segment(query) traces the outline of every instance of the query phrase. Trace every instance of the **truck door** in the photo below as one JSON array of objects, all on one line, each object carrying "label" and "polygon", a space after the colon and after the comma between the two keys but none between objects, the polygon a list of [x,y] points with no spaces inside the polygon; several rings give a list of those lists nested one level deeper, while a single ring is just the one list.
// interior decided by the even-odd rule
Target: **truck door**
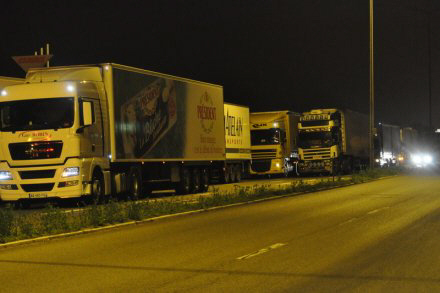
[{"label": "truck door", "polygon": [[100,100],[83,97],[79,99],[80,119],[81,121],[83,116],[82,113],[83,103],[91,103],[92,115],[92,125],[85,127],[82,132],[82,136],[80,140],[80,154],[82,158],[91,157],[102,157],[104,152],[103,151],[104,144],[103,143],[103,130]]}]

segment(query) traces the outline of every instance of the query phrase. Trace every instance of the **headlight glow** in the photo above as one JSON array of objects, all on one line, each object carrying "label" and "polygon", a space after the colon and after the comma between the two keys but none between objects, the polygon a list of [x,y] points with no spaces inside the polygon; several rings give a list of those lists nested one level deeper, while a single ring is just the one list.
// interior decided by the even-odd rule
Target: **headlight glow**
[{"label": "headlight glow", "polygon": [[12,176],[11,172],[9,171],[0,171],[0,180],[11,180],[13,179]]},{"label": "headlight glow", "polygon": [[78,176],[79,174],[79,172],[80,168],[78,167],[68,167],[63,170],[62,176],[63,178],[68,177]]},{"label": "headlight glow", "polygon": [[425,167],[432,164],[433,162],[433,156],[427,153],[420,153],[418,154],[413,154],[411,157],[413,163],[418,167]]},{"label": "headlight glow", "polygon": [[74,92],[75,88],[73,85],[69,84],[69,86],[68,84],[66,88],[68,92]]},{"label": "headlight glow", "polygon": [[423,161],[425,164],[429,164],[432,163],[433,158],[431,157],[433,156],[428,155],[424,155],[423,157]]},{"label": "headlight glow", "polygon": [[415,164],[420,164],[422,161],[422,159],[420,155],[414,155],[413,154],[412,159]]}]

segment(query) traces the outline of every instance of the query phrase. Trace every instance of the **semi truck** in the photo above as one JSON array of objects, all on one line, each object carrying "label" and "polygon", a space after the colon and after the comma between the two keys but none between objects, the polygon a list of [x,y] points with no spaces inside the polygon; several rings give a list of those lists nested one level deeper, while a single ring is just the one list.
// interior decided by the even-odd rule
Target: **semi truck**
[{"label": "semi truck", "polygon": [[18,78],[10,77],[0,76],[0,91],[7,86],[24,83],[24,78]]},{"label": "semi truck", "polygon": [[299,174],[324,173],[331,174],[350,173],[355,169],[362,169],[367,166],[369,159],[369,120],[367,115],[349,110],[333,109],[314,109],[310,111],[302,113],[298,127],[299,131]]},{"label": "semi truck", "polygon": [[255,176],[262,175],[282,175],[287,176],[296,173],[298,157],[297,143],[298,141],[298,128],[299,114],[294,112],[285,110],[286,111],[260,112],[255,112],[250,114],[251,132],[251,150],[252,158],[250,174]]},{"label": "semi truck", "polygon": [[251,159],[251,144],[250,140],[249,107],[245,106],[228,103],[224,103],[224,114],[225,136],[225,143],[226,163],[221,178],[221,182],[226,183],[239,182],[243,176],[248,176]]},{"label": "semi truck", "polygon": [[[194,193],[206,191],[213,176],[229,172],[230,179],[239,180],[238,169],[244,169],[247,161],[246,156],[246,114],[236,115],[234,108],[226,108],[228,114],[224,118],[223,90],[221,86],[112,63],[43,68],[29,70],[24,84],[7,87],[1,91],[0,110],[0,201],[17,201],[37,198],[52,199],[61,199],[85,197],[96,202],[106,200],[112,194],[122,194],[135,198],[148,194],[152,189],[174,188],[178,194]],[[240,137],[244,135],[238,146],[231,147],[227,137]],[[225,137],[225,128],[230,132]]]},{"label": "semi truck", "polygon": [[376,163],[381,167],[388,167],[398,165],[402,162],[403,158],[401,155],[402,149],[401,134],[401,130],[400,126],[382,123],[379,123],[376,129],[375,138],[375,159]]}]

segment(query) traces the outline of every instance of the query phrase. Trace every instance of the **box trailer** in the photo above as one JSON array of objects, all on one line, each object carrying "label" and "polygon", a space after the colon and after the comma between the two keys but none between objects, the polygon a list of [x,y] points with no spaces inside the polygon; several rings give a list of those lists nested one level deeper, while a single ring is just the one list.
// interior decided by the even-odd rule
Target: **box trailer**
[{"label": "box trailer", "polygon": [[401,158],[402,145],[401,140],[400,133],[401,129],[400,126],[380,123],[376,129],[375,138],[375,160],[378,165],[382,167],[387,167],[391,166],[398,165]]},{"label": "box trailer", "polygon": [[[220,174],[230,166],[237,169],[246,153],[245,137],[242,146],[237,147],[236,157],[228,155],[227,165],[226,154],[223,91],[221,86],[111,63],[106,64],[32,69],[27,73],[26,84],[5,87],[0,105],[0,198],[4,201],[13,201],[37,198],[76,198],[82,196],[98,201],[104,199],[113,192],[139,197],[156,188],[174,188],[181,194],[207,191],[212,174]],[[240,120],[244,129],[228,124],[232,134],[245,134],[245,114]]]},{"label": "box trailer", "polygon": [[245,106],[228,103],[224,103],[224,114],[225,136],[225,150],[226,160],[225,167],[222,174],[221,181],[225,183],[235,182],[239,182],[243,176],[247,176],[249,172],[249,168],[251,160],[251,153],[249,113],[249,108]]}]

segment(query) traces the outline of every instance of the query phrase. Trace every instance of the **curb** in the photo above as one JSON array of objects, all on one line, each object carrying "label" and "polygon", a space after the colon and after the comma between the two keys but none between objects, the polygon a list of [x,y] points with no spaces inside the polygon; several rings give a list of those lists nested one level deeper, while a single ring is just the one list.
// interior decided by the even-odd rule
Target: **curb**
[{"label": "curb", "polygon": [[132,221],[94,228],[89,228],[77,231],[57,234],[28,239],[19,240],[0,244],[0,249],[5,249],[11,247],[19,246],[33,243],[53,240],[61,238],[65,238],[85,234],[116,229],[122,227],[141,224],[168,218],[176,217],[199,213],[206,212],[214,210],[255,203],[300,195],[329,190],[361,184],[368,183],[375,181],[396,177],[399,175],[391,175],[370,180],[365,182],[357,183],[349,183],[338,186],[334,186],[326,188],[321,188],[316,190],[310,191],[299,192],[273,196],[249,201],[230,204],[189,211],[179,213],[163,215],[151,218],[149,218],[137,221]]}]

